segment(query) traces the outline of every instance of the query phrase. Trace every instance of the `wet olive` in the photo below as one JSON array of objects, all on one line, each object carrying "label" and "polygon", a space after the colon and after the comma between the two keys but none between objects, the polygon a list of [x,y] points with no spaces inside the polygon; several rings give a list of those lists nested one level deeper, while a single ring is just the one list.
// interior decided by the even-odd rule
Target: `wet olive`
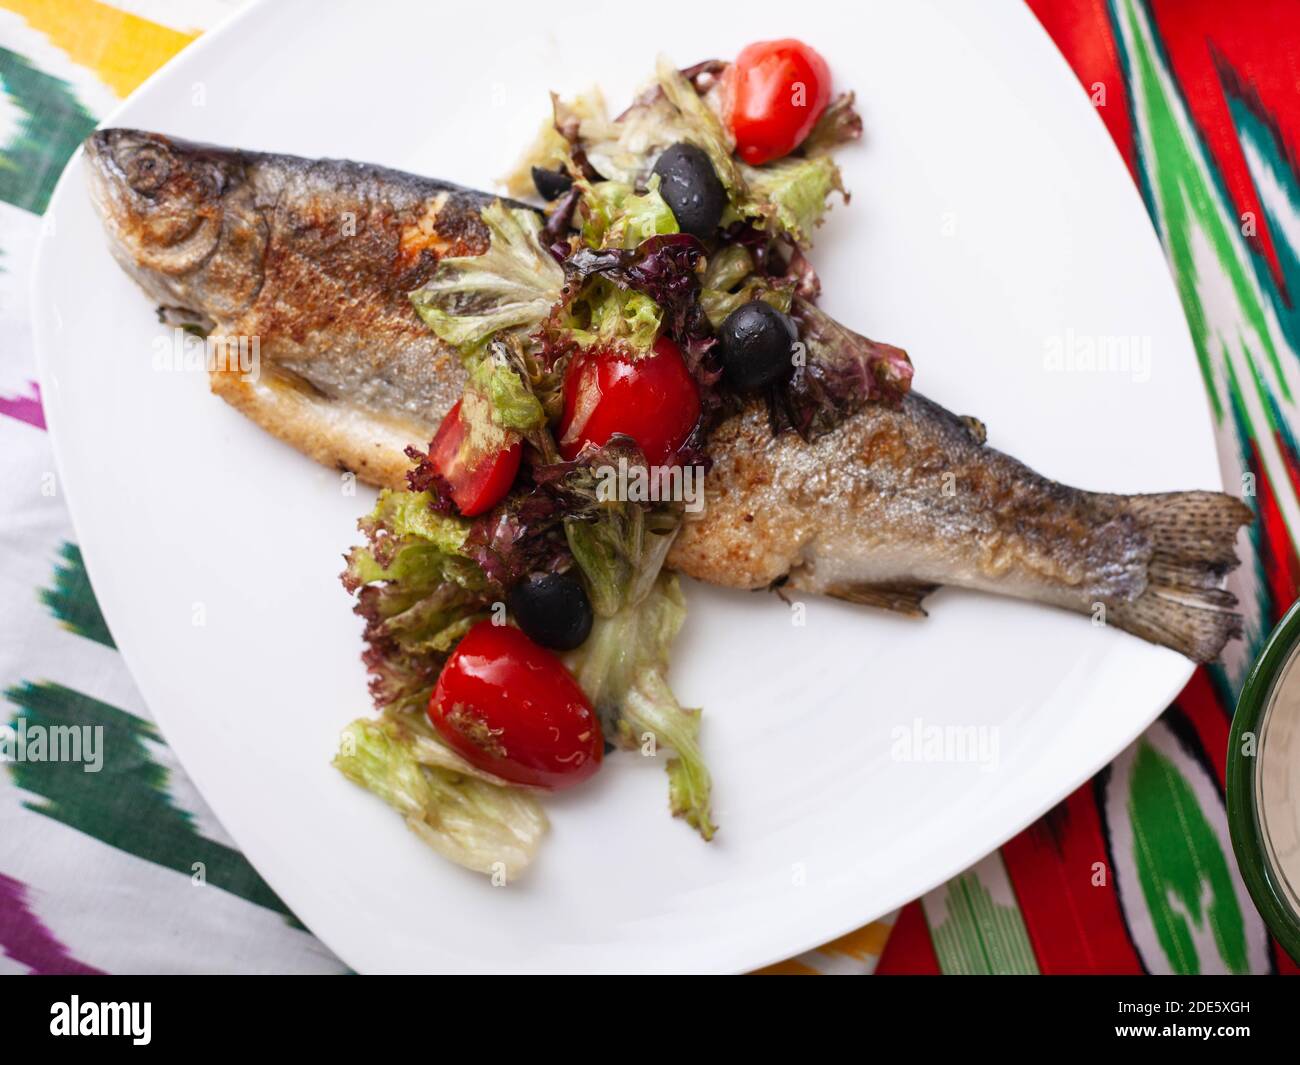
[{"label": "wet olive", "polygon": [[507,604],[516,621],[525,634],[542,646],[561,651],[574,649],[585,641],[593,625],[593,613],[586,591],[575,573],[535,574],[522,580],[511,589],[507,598]]},{"label": "wet olive", "polygon": [[757,390],[780,380],[791,372],[793,347],[798,337],[796,327],[789,317],[762,300],[753,300],[736,309],[724,321],[719,331],[720,349],[726,380],[736,390],[744,392]]},{"label": "wet olive", "polygon": [[659,192],[672,211],[681,231],[703,239],[711,236],[718,225],[727,201],[726,192],[705,152],[690,143],[677,143],[666,149],[653,167],[661,182]]},{"label": "wet olive", "polygon": [[531,172],[534,184],[539,194],[547,201],[553,201],[565,193],[572,185],[572,179],[569,174],[562,169],[551,170],[536,166],[532,166]]}]

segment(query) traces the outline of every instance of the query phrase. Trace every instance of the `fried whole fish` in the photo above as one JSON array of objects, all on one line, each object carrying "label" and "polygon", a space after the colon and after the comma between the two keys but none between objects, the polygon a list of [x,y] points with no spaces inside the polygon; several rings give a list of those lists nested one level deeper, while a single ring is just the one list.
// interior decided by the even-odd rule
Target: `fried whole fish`
[{"label": "fried whole fish", "polygon": [[[925,595],[940,584],[973,588],[1094,614],[1103,606],[1107,623],[1202,662],[1214,660],[1242,625],[1221,579],[1236,563],[1235,536],[1252,514],[1240,501],[1216,492],[1186,492],[1125,496],[1081,491],[1049,480],[985,444],[983,426],[912,393],[897,407],[872,403],[811,444],[790,433],[772,436],[765,407],[755,402],[717,427],[709,444],[715,463],[706,480],[707,507],[684,524],[667,564],[702,581],[739,588],[784,587],[917,615]],[[139,131],[111,129],[95,132],[85,143],[91,192],[117,260],[169,317],[192,320],[225,336],[259,337],[261,366],[256,381],[232,368],[211,372],[211,389],[268,431],[311,457],[379,486],[404,487],[408,444],[424,445],[461,392],[465,376],[458,359],[419,319],[406,295],[429,280],[441,257],[481,254],[489,238],[478,213],[492,196],[371,165],[215,148]]]}]

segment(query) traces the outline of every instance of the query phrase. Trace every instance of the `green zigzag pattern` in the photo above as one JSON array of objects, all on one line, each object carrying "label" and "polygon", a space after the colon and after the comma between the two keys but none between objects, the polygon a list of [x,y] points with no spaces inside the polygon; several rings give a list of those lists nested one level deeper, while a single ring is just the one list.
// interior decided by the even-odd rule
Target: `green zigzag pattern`
[{"label": "green zigzag pattern", "polygon": [[289,910],[238,851],[199,834],[190,814],[174,806],[167,793],[169,771],[154,760],[147,745],[164,742],[152,724],[99,700],[55,683],[22,683],[4,693],[18,711],[10,724],[16,729],[23,718],[29,727],[89,726],[103,728],[101,771],[88,774],[81,763],[12,761],[7,765],[16,786],[40,798],[23,805],[132,855],[191,877],[195,863],[203,863],[206,883],[286,916],[297,927],[301,927]]},{"label": "green zigzag pattern", "polygon": [[[1217,950],[1231,973],[1246,973],[1249,968],[1243,916],[1237,900],[1225,854],[1194,793],[1176,765],[1143,739],[1139,745],[1133,768],[1127,810],[1133,829],[1135,867],[1159,945],[1178,974],[1200,974],[1202,967],[1192,930],[1209,926]],[[1209,901],[1203,906],[1203,892],[1208,885]]]},{"label": "green zigzag pattern", "polygon": [[68,630],[111,648],[115,645],[99,607],[90,582],[79,547],[71,542],[64,542],[59,551],[61,562],[55,566],[53,587],[39,590],[41,600]]},{"label": "green zigzag pattern", "polygon": [[67,83],[35,68],[23,56],[0,47],[0,82],[11,102],[23,115],[17,134],[0,152],[0,199],[37,214],[43,213],[65,164],[85,137],[95,128],[96,121],[78,101]]}]

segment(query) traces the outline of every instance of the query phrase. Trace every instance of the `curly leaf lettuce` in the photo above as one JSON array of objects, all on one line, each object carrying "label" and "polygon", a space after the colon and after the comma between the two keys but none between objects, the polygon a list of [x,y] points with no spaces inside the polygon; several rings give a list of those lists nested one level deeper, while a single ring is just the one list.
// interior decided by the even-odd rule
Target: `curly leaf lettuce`
[{"label": "curly leaf lettuce", "polygon": [[358,719],[345,728],[333,764],[349,779],[377,795],[401,814],[410,828],[438,854],[471,870],[512,881],[531,861],[548,827],[546,816],[537,802],[526,792],[494,782],[460,762],[459,757],[442,743],[431,729],[421,728],[416,715],[386,716],[379,719]]},{"label": "curly leaf lettuce", "polygon": [[563,271],[540,242],[541,219],[532,210],[508,207],[498,200],[482,209],[482,218],[490,233],[489,250],[478,256],[447,257],[439,262],[433,277],[409,296],[423,320],[437,336],[467,354],[477,351],[499,331],[515,329],[530,333],[560,298],[564,283]]},{"label": "curly leaf lettuce", "polygon": [[557,464],[539,471],[550,491],[563,501],[563,531],[568,548],[585,583],[595,614],[610,618],[627,605],[635,605],[646,595],[658,575],[681,524],[681,506],[647,499],[621,498],[609,474],[625,469],[628,476],[651,475],[642,452],[631,438],[617,434],[601,448],[587,447],[571,462]]},{"label": "curly leaf lettuce", "polygon": [[434,684],[443,659],[463,633],[484,614],[493,599],[492,587],[481,569],[466,553],[465,544],[470,526],[466,521],[433,512],[428,493],[382,491],[373,512],[357,524],[368,540],[346,554],[347,567],[341,577],[344,587],[358,595],[354,611],[365,620],[363,658],[370,676],[370,691],[377,708],[422,706]]},{"label": "curly leaf lettuce", "polygon": [[734,141],[722,121],[701,97],[692,84],[665,56],[659,56],[656,67],[656,78],[664,95],[676,111],[681,135],[668,143],[685,140],[700,148],[708,157],[733,206],[742,205],[748,196],[746,178],[733,155]]},{"label": "curly leaf lettuce", "polygon": [[573,156],[584,157],[591,168],[602,177],[637,187],[644,187],[649,179],[653,162],[659,152],[680,138],[680,121],[676,110],[661,93],[642,96],[616,120],[609,118],[603,97],[598,90],[592,90],[571,100],[553,97],[554,127],[568,143],[570,164],[576,170],[581,170]]},{"label": "curly leaf lettuce", "polygon": [[[602,177],[637,188],[647,187],[657,157],[672,144],[686,142],[696,145],[709,157],[733,205],[733,219],[747,214],[745,181],[732,154],[734,144],[724,123],[688,80],[666,57],[658,58],[655,79],[617,119],[609,119],[603,99],[593,92],[569,101],[554,99],[554,126],[570,144],[570,165],[578,154]],[[530,153],[529,162],[554,150],[554,141]]]},{"label": "curly leaf lettuce", "polygon": [[853,91],[839,95],[831,101],[802,145],[802,153],[807,156],[822,155],[861,138],[863,131],[863,121],[855,106],[855,97]]},{"label": "curly leaf lettuce", "polygon": [[807,158],[790,157],[757,167],[738,164],[746,179],[751,197],[768,228],[775,235],[786,235],[800,248],[811,246],[813,230],[820,224],[828,208],[828,197],[835,190],[847,199],[838,167],[826,154]]},{"label": "curly leaf lettuce", "polygon": [[679,528],[677,517],[666,512],[648,511],[637,504],[616,503],[599,507],[594,517],[565,520],[564,525],[568,546],[585,580],[594,612],[601,617],[612,617],[626,605],[638,603],[647,593],[658,574]]},{"label": "curly leaf lettuce", "polygon": [[910,389],[914,370],[905,350],[868,339],[835,321],[808,301],[796,297],[792,309],[805,350],[805,358],[796,365],[790,378],[769,393],[769,409],[774,431],[792,428],[806,439],[813,439],[831,430],[867,402],[876,401],[897,404]]},{"label": "curly leaf lettuce", "polygon": [[401,538],[412,537],[421,539],[442,553],[454,555],[461,551],[468,528],[467,523],[462,519],[434,512],[429,506],[429,498],[426,494],[385,489],[380,492],[372,513],[358,521],[358,526],[371,542],[387,537]]},{"label": "curly leaf lettuce", "polygon": [[[624,195],[619,190],[643,188],[653,181],[653,167],[660,154],[673,143],[687,142],[705,151],[730,201],[721,221],[724,228],[738,221],[754,221],[774,237],[784,237],[804,249],[811,243],[812,232],[826,211],[829,194],[835,190],[846,196],[839,170],[828,156],[831,151],[861,135],[862,124],[849,93],[832,101],[799,154],[758,167],[745,165],[734,156],[734,141],[719,112],[717,101],[698,92],[689,78],[665,57],[658,58],[654,82],[616,120],[607,118],[603,99],[589,95],[570,102],[555,100],[555,129],[568,145],[567,167],[574,173],[581,171],[580,159],[606,180],[588,187],[608,196]],[[601,249],[620,246],[601,226],[599,205],[593,203],[593,218],[583,230],[588,245]],[[556,160],[560,143],[549,136],[533,150],[528,160]],[[623,249],[636,246],[625,239]]]},{"label": "curly leaf lettuce", "polygon": [[560,316],[560,323],[574,343],[582,347],[615,347],[628,357],[637,358],[649,352],[659,332],[663,315],[662,309],[650,296],[632,289],[622,288],[605,277],[594,277],[585,284],[580,295],[573,300]]},{"label": "curly leaf lettuce", "polygon": [[638,195],[630,184],[616,181],[579,182],[585,219],[582,229],[583,240],[590,246],[597,249],[616,248],[630,251],[651,236],[680,232],[675,216],[659,192],[660,181],[658,175],[652,175],[645,193]]},{"label": "curly leaf lettuce", "polygon": [[744,304],[756,299],[761,299],[784,313],[789,313],[793,298],[794,280],[787,278],[769,276],[755,271],[753,258],[743,245],[733,244],[724,247],[711,259],[702,284],[699,302],[712,328],[717,330],[728,315]]},{"label": "curly leaf lettuce", "polygon": [[700,711],[680,706],[666,680],[670,648],[685,618],[685,602],[674,574],[660,573],[639,601],[630,602],[612,616],[598,618],[586,643],[571,656],[571,668],[605,725],[607,737],[624,747],[650,752],[666,747],[675,753],[667,764],[671,813],[685,819],[707,841],[716,831],[711,812],[711,779],[699,745]]},{"label": "curly leaf lettuce", "polygon": [[469,387],[488,400],[491,421],[500,428],[525,433],[542,428],[548,422],[542,404],[520,374],[503,358],[488,355],[475,362],[471,370]]},{"label": "curly leaf lettuce", "polygon": [[357,523],[368,541],[349,552],[342,583],[357,594],[356,612],[365,620],[363,659],[370,675],[370,691],[381,718],[355,720],[345,731],[334,764],[350,779],[376,793],[404,816],[408,825],[436,852],[471,869],[512,879],[528,864],[546,828],[546,820],[533,798],[469,765],[441,741],[423,714],[443,661],[466,631],[485,614],[495,594],[483,570],[468,556],[469,522],[433,511],[429,493],[384,490],[371,514]]}]

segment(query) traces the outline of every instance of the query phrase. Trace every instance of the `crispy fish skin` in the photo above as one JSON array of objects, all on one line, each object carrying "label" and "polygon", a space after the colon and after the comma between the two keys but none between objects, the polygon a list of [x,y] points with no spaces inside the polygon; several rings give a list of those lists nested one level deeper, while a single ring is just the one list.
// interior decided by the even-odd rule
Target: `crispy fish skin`
[{"label": "crispy fish skin", "polygon": [[[773,437],[763,405],[754,402],[714,430],[705,511],[688,519],[669,556],[669,565],[706,582],[741,588],[784,586],[920,616],[923,596],[939,584],[961,586],[1037,601],[1096,616],[1101,605],[1108,623],[1203,662],[1213,660],[1241,628],[1233,597],[1218,585],[1236,563],[1235,533],[1252,515],[1241,502],[1218,492],[1126,496],[1086,492],[1050,481],[984,443],[983,427],[913,393],[898,408],[873,403],[811,444],[789,433]],[[426,442],[464,385],[460,362],[421,323],[406,295],[429,278],[441,256],[482,253],[488,240],[478,212],[492,197],[451,185],[363,164],[218,149],[137,131],[105,129],[86,141],[91,188],[116,258],[152,298],[231,336],[259,337],[262,368],[257,382],[230,371],[211,373],[212,390],[276,436],[315,459],[381,486],[404,487],[406,445]]]},{"label": "crispy fish skin", "polygon": [[710,439],[715,464],[708,477],[708,504],[698,518],[689,516],[670,557],[671,565],[699,579],[749,588],[778,585],[796,592],[827,595],[920,616],[923,596],[939,585],[959,586],[1041,602],[1088,614],[1201,662],[1212,661],[1241,628],[1234,597],[1219,587],[1223,576],[1236,565],[1235,534],[1253,515],[1241,501],[1217,492],[1181,492],[1127,496],[1083,491],[1049,480],[985,443],[982,424],[956,415],[912,392],[896,407],[871,403],[832,432],[808,444],[792,433],[772,436],[764,406],[755,403],[721,425]]}]

